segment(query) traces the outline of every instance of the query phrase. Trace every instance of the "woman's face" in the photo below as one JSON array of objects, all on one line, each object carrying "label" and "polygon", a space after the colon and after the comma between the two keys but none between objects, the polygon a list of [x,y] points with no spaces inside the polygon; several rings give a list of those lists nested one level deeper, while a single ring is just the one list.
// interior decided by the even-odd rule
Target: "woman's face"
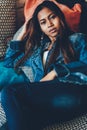
[{"label": "woman's face", "polygon": [[52,41],[54,41],[59,33],[60,27],[60,20],[58,16],[53,13],[55,12],[53,12],[49,9],[45,7],[39,12],[37,18],[38,16],[38,19],[42,32],[46,34],[51,40]]}]

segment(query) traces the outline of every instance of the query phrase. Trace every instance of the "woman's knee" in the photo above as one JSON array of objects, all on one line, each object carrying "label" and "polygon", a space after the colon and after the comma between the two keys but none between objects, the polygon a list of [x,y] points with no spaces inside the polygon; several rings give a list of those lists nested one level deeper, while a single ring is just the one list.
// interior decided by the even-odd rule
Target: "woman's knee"
[{"label": "woman's knee", "polygon": [[9,96],[10,98],[12,94],[11,94],[13,90],[13,85],[9,85],[9,86],[3,88],[1,94],[1,102],[4,107],[5,102],[6,103],[9,98]]},{"label": "woman's knee", "polygon": [[[3,104],[8,100],[14,96],[18,88],[19,89],[21,87],[21,83],[20,85],[18,84],[12,84],[8,86],[7,86],[2,89],[1,96],[1,103]],[[22,85],[23,85],[23,84],[22,83]]]}]

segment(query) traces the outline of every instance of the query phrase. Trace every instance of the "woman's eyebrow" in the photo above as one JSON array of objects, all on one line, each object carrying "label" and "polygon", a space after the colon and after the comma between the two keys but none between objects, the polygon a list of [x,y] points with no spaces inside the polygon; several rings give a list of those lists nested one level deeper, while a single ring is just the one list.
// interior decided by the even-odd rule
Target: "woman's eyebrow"
[{"label": "woman's eyebrow", "polygon": [[[47,16],[48,18],[55,13],[52,13],[54,12],[51,13]],[[38,21],[42,21],[46,19],[44,18],[43,18]]]},{"label": "woman's eyebrow", "polygon": [[39,20],[40,22],[45,20],[45,18]]}]

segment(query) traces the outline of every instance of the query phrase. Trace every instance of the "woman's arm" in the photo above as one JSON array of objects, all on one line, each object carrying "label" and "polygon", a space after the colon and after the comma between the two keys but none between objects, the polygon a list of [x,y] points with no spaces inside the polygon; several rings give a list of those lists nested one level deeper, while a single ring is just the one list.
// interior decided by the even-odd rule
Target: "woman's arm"
[{"label": "woman's arm", "polygon": [[53,69],[55,69],[58,75],[58,77],[60,77],[68,74],[72,72],[81,72],[87,74],[87,36],[81,33],[77,33],[73,34],[70,38],[72,44],[75,50],[77,57],[77,61],[75,61],[65,64],[59,64],[59,62],[54,63],[53,65]]},{"label": "woman's arm", "polygon": [[55,70],[50,71],[45,77],[44,77],[39,81],[47,81],[52,80],[57,77],[57,74]]},{"label": "woman's arm", "polygon": [[79,57],[78,61],[76,61],[66,64],[59,64],[59,61],[57,64],[57,62],[51,65],[48,69],[49,69],[48,71],[49,73],[42,79],[40,80],[43,81],[52,80],[56,77],[59,76],[57,77],[62,77],[68,75],[73,72],[81,72],[87,74],[87,40],[85,35],[80,33],[78,33],[71,36],[71,42],[73,42],[75,48],[77,53],[78,53]]},{"label": "woman's arm", "polygon": [[19,59],[23,56],[25,45],[26,39],[24,40],[22,40],[22,38],[26,30],[26,24],[28,23],[25,23],[16,33],[13,38],[8,44],[9,45],[6,51],[6,53],[4,61],[4,65],[7,67],[13,67],[15,63],[15,60],[16,62],[18,58]]},{"label": "woman's arm", "polygon": [[29,82],[29,80],[23,72],[23,71],[20,70],[19,74],[17,73],[16,72],[13,68],[8,68],[3,66],[3,63],[0,63],[0,90],[4,87],[8,86],[12,84],[19,83],[24,83]]},{"label": "woman's arm", "polygon": [[24,55],[24,49],[23,51],[25,44],[23,41],[10,41],[8,48],[7,48],[4,60],[4,66],[7,67],[14,67],[15,63]]}]

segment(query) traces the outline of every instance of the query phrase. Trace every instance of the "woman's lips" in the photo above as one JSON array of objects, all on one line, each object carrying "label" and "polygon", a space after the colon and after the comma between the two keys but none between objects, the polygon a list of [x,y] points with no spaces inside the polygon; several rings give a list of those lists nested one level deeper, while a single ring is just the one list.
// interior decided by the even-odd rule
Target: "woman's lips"
[{"label": "woman's lips", "polygon": [[56,29],[54,28],[52,29],[50,29],[49,32],[52,33],[56,32]]}]

